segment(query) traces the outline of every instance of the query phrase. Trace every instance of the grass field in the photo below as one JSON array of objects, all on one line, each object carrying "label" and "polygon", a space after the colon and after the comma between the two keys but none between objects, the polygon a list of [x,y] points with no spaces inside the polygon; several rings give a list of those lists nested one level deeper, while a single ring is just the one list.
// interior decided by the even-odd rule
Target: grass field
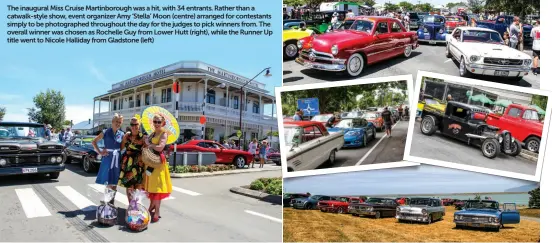
[{"label": "grass field", "polygon": [[519,211],[520,211],[520,215],[523,216],[531,217],[540,218],[540,209],[521,208],[520,208]]},{"label": "grass field", "polygon": [[396,218],[375,219],[364,217],[354,217],[348,214],[323,213],[317,210],[296,210],[289,208],[284,208],[284,242],[357,242],[361,241],[368,242],[437,242],[537,242],[540,238],[540,222],[521,220],[521,224],[507,225],[498,232],[481,229],[456,229],[453,220],[454,207],[446,207],[446,214],[443,220],[435,222],[430,225],[412,223],[398,223]]}]

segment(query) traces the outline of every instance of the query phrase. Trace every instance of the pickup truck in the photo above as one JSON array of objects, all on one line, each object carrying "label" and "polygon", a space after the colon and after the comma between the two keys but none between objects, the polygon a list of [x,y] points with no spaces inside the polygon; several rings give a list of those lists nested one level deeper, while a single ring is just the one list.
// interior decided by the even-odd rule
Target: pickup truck
[{"label": "pickup truck", "polygon": [[344,145],[344,134],[341,132],[330,133],[326,128],[324,123],[311,121],[284,121],[284,136],[287,165],[287,170],[290,172],[301,170],[308,170],[315,169],[327,161],[330,165],[335,162],[336,154]]},{"label": "pickup truck", "polygon": [[[502,35],[506,32],[509,27],[513,22],[513,20],[514,16],[499,16],[494,20],[489,20],[477,21],[476,23],[478,28],[479,27],[491,29],[492,29],[498,32]],[[532,39],[530,35],[532,29],[532,25],[524,24],[523,27],[523,37],[524,45],[527,46],[531,46],[532,44]]]},{"label": "pickup truck", "polygon": [[509,131],[515,139],[521,142],[523,147],[531,152],[538,153],[543,130],[543,124],[539,120],[538,113],[536,109],[519,104],[510,104],[505,110],[504,115],[495,114],[491,113],[486,115],[480,113],[475,116],[476,119],[485,120],[487,124],[499,128],[501,132],[505,130]]},{"label": "pickup truck", "polygon": [[454,223],[456,224],[456,228],[472,227],[477,228],[490,228],[498,231],[505,226],[504,224],[520,224],[520,213],[517,209],[515,203],[503,203],[502,208],[500,208],[500,204],[498,201],[490,200],[468,200],[465,205],[464,209],[461,210],[454,213]]}]

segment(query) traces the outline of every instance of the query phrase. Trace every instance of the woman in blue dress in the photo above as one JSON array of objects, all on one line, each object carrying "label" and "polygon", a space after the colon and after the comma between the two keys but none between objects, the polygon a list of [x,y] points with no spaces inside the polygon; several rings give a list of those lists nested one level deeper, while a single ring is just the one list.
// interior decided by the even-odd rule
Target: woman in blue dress
[{"label": "woman in blue dress", "polygon": [[[107,185],[111,189],[116,191],[120,173],[120,152],[121,144],[124,134],[124,133],[120,128],[123,122],[123,115],[115,114],[112,119],[112,123],[111,128],[105,129],[93,140],[92,144],[96,152],[102,156],[102,161],[100,165],[96,180],[97,184]],[[104,148],[98,148],[97,141],[104,139]],[[114,198],[109,202],[114,204]]]}]

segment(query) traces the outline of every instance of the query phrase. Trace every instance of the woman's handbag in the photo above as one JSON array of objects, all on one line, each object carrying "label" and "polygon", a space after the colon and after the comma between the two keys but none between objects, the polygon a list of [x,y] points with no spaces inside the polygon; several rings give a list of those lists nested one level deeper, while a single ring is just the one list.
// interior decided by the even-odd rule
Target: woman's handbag
[{"label": "woman's handbag", "polygon": [[147,165],[151,167],[158,168],[162,166],[161,156],[153,151],[153,149],[149,148],[144,148],[142,151],[142,161]]}]

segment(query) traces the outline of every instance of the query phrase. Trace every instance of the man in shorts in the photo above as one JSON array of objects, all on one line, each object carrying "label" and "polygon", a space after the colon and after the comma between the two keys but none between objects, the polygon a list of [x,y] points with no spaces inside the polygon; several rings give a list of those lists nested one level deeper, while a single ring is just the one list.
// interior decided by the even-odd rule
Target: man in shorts
[{"label": "man in shorts", "polygon": [[389,110],[388,107],[385,107],[383,113],[382,111],[381,115],[383,119],[386,132],[387,136],[391,137],[391,128],[393,124],[392,118],[392,114]]},{"label": "man in shorts", "polygon": [[537,20],[534,27],[532,29],[530,34],[533,39],[533,43],[532,47],[533,53],[533,66],[532,70],[533,74],[538,75],[536,74],[540,73],[539,67],[540,55],[540,20]]}]

